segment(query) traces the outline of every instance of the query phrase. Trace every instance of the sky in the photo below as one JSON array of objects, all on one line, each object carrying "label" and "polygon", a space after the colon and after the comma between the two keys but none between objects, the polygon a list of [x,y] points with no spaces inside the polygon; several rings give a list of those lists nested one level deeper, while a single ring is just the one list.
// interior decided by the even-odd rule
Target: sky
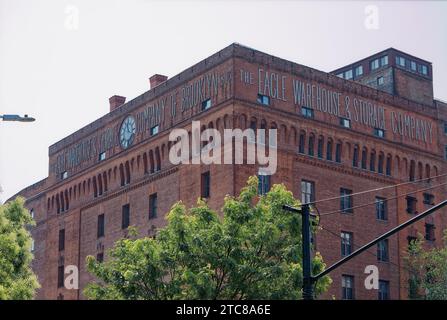
[{"label": "sky", "polygon": [[447,101],[447,2],[443,1],[366,1],[221,1],[87,0],[0,0],[0,114],[29,114],[37,119],[35,123],[0,122],[0,185],[3,190],[0,199],[4,201],[24,188],[48,176],[48,147],[108,112],[109,108],[108,98],[116,94],[126,96],[128,101],[149,89],[149,77],[157,72],[171,77],[234,42],[239,43],[276,56],[328,72],[387,48],[393,47],[433,63],[435,97]]}]

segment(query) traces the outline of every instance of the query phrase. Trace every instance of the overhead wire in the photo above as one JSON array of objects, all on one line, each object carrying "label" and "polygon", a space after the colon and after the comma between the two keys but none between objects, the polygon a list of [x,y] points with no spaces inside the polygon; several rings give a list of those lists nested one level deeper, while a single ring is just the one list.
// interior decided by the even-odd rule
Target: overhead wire
[{"label": "overhead wire", "polygon": [[365,190],[357,192],[350,194],[332,197],[319,200],[316,200],[312,201],[302,204],[303,205],[314,205],[318,203],[330,201],[334,200],[338,200],[345,197],[350,197],[378,191],[394,188],[405,185],[417,183],[417,182],[428,181],[438,178],[447,176],[447,173],[443,173],[445,174],[442,174],[430,177],[408,181],[396,184],[386,186],[382,187]]}]

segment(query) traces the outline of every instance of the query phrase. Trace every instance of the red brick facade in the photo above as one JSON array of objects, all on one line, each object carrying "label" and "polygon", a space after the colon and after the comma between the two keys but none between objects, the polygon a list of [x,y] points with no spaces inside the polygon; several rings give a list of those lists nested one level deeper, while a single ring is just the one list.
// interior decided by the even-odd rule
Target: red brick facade
[{"label": "red brick facade", "polygon": [[[210,207],[221,207],[225,194],[237,194],[250,175],[257,174],[258,165],[172,165],[169,160],[169,133],[172,128],[185,128],[191,133],[191,120],[200,120],[203,128],[215,128],[222,132],[224,128],[278,128],[278,170],[271,178],[271,184],[283,183],[301,199],[301,180],[314,182],[316,200],[339,196],[341,187],[355,192],[389,186],[415,179],[433,177],[445,173],[444,147],[447,143],[443,125],[447,118],[446,105],[431,98],[431,103],[416,102],[410,97],[417,95],[418,85],[412,82],[411,94],[406,98],[402,97],[404,81],[399,81],[399,95],[394,95],[348,80],[241,46],[233,44],[168,80],[159,74],[152,89],[127,103],[122,98],[113,100],[113,111],[53,145],[49,149],[49,177],[19,193],[28,199],[27,205],[34,212],[37,225],[32,231],[35,242],[34,267],[42,286],[37,298],[48,299],[83,299],[82,290],[92,278],[85,270],[85,256],[106,253],[116,240],[127,235],[122,228],[122,206],[130,204],[130,225],[137,226],[140,236],[151,236],[165,224],[164,215],[176,201],[181,200],[191,207],[201,194],[201,173],[210,171]],[[354,248],[363,244],[414,215],[407,212],[407,198],[397,196],[421,189],[428,189],[414,194],[417,213],[430,206],[423,203],[423,192],[433,195],[436,203],[445,198],[446,186],[439,186],[445,178],[434,178],[430,180],[386,189],[353,197],[353,213],[330,213],[340,209],[340,199],[317,204],[322,226],[315,239],[316,248],[323,256],[326,263],[331,264],[341,258],[340,232],[352,232]],[[381,280],[389,281],[389,296],[393,299],[406,299],[408,290],[403,258],[408,242],[407,238],[420,232],[424,234],[425,223],[435,225],[435,240],[428,245],[439,245],[447,220],[444,210],[391,238],[388,243],[389,262],[378,262],[375,247],[331,274],[333,284],[324,298],[342,298],[341,275],[354,276],[354,294],[356,299],[378,299],[378,290],[366,290],[363,283],[366,276],[363,272],[367,265],[378,265]],[[74,265],[79,267],[80,290],[68,290],[58,286],[58,266]],[[122,121],[131,114],[137,121],[135,137],[130,147],[123,149],[119,141],[119,131]],[[376,197],[387,198],[386,219],[377,220],[375,204],[357,207],[374,202]],[[149,219],[149,196],[157,193],[157,217]],[[101,213],[105,216],[104,235],[98,238],[98,217]],[[59,232],[65,229],[65,248],[59,251]],[[258,94],[269,97],[270,104],[266,106],[257,102]],[[339,118],[350,118],[351,128],[341,127]],[[303,116],[302,106],[312,110],[310,118]],[[202,102],[211,99],[211,107],[203,111]],[[426,92],[427,81],[421,81],[420,90]],[[384,137],[377,137],[376,129],[383,129]]]}]

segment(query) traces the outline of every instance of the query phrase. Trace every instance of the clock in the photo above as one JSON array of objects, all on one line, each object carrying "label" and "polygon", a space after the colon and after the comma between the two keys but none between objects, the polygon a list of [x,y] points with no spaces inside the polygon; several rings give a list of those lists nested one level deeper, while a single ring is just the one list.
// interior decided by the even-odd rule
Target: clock
[{"label": "clock", "polygon": [[119,133],[120,141],[121,146],[125,149],[132,145],[135,136],[136,130],[136,124],[135,120],[133,116],[129,115],[124,120],[121,125]]}]

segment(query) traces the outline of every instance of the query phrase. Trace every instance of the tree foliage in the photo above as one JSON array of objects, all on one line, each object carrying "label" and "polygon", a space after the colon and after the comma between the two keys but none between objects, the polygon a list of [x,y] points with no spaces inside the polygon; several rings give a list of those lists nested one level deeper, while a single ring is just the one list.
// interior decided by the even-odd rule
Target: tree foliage
[{"label": "tree foliage", "polygon": [[411,242],[406,259],[406,264],[409,271],[409,298],[414,299],[443,300],[447,300],[447,229],[444,233],[444,246],[439,248],[434,248],[427,250],[424,246],[424,241],[421,236],[416,240]]},{"label": "tree foliage", "polygon": [[15,200],[0,206],[0,300],[10,299],[14,300],[33,299],[36,290],[39,286],[37,279],[30,266],[33,256],[31,252],[31,236],[26,227],[34,223],[28,211],[24,206],[24,198],[16,198]]},{"label": "tree foliage", "polygon": [[[108,253],[109,257],[104,263],[98,263],[93,256],[87,257],[87,269],[101,281],[87,285],[84,294],[91,299],[300,299],[302,294],[301,216],[281,209],[284,204],[299,206],[300,204],[283,185],[274,185],[271,191],[257,199],[257,178],[252,176],[238,197],[226,196],[221,215],[211,210],[203,200],[198,200],[197,206],[188,210],[181,202],[175,204],[167,215],[168,225],[159,231],[156,238],[128,239],[120,239]],[[318,252],[313,260],[314,273],[322,271],[325,265]],[[328,276],[318,282],[316,289],[317,295],[327,289],[331,281]]]}]

